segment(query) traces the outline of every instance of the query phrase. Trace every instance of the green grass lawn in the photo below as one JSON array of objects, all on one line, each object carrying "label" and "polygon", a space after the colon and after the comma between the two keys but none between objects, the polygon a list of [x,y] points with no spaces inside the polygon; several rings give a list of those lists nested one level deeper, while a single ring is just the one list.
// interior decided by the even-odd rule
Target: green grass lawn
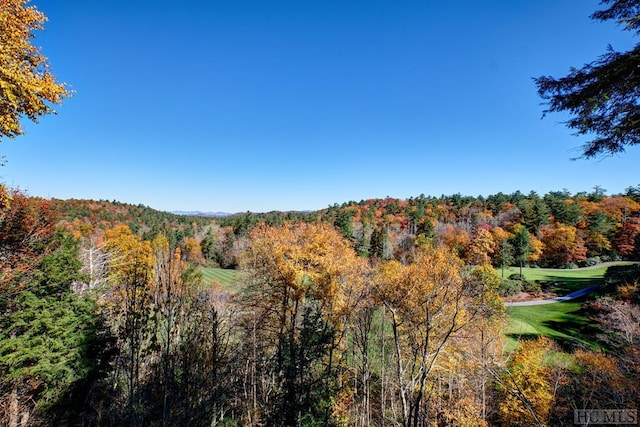
[{"label": "green grass lawn", "polygon": [[[604,276],[608,266],[602,266],[597,268],[577,269],[553,269],[531,268],[523,267],[522,273],[527,281],[534,282],[540,282],[544,289],[555,293],[561,296],[576,290],[595,285],[600,285],[604,283]],[[520,269],[517,267],[510,267],[505,270],[505,278],[512,274],[519,274]],[[497,271],[501,274],[501,269]]]},{"label": "green grass lawn", "polygon": [[507,308],[508,324],[506,332],[507,340],[507,351],[513,349],[519,339],[529,339],[544,336],[554,339],[564,348],[574,347],[576,345],[582,345],[595,350],[598,346],[594,339],[596,331],[596,324],[586,317],[582,307],[582,302],[572,302],[574,301],[541,305],[527,306],[516,306]]},{"label": "green grass lawn", "polygon": [[239,272],[236,270],[216,268],[202,268],[201,270],[204,278],[205,284],[218,283],[224,289],[230,292],[237,292],[238,288],[238,285],[236,281],[236,278]]},{"label": "green grass lawn", "polygon": [[[507,351],[515,348],[518,339],[526,339],[544,336],[554,339],[564,348],[582,345],[592,349],[599,348],[594,338],[597,331],[595,323],[590,320],[582,308],[583,299],[574,301],[542,305],[507,307],[508,325],[506,333],[507,339]],[[603,284],[606,271],[608,266],[596,266],[595,268],[573,269],[557,269],[523,268],[522,273],[527,281],[537,281],[543,285],[543,289],[562,295],[589,286]],[[518,267],[505,268],[505,277],[520,271]]]}]

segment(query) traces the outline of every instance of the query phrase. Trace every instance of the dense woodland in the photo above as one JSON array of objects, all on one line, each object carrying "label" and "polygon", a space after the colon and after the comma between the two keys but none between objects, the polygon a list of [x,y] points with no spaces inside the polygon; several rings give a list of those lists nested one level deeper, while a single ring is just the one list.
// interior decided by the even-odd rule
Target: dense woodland
[{"label": "dense woodland", "polygon": [[178,215],[157,211],[141,205],[130,205],[116,202],[77,200],[50,200],[60,225],[71,231],[75,237],[101,237],[104,231],[117,225],[127,225],[132,232],[149,241],[161,233],[167,237],[172,247],[195,246],[193,256],[188,260],[225,268],[235,268],[252,229],[259,225],[281,226],[286,223],[315,222],[327,223],[336,227],[361,257],[373,259],[404,259],[417,239],[449,247],[470,264],[480,264],[487,261],[496,267],[519,264],[554,268],[575,268],[608,261],[640,259],[638,244],[640,225],[640,187],[631,186],[622,194],[607,196],[604,189],[596,187],[590,192],[571,194],[566,190],[550,192],[541,196],[533,192],[526,194],[520,192],[473,197],[459,195],[432,197],[420,196],[407,199],[374,199],[336,204],[320,211],[298,212],[241,213],[217,218]]},{"label": "dense woodland", "polygon": [[[602,296],[584,303],[598,327],[596,349],[536,336],[525,336],[514,351],[505,351],[505,310],[501,297],[521,290],[528,283],[500,275],[502,265],[527,265],[569,268],[613,260],[638,260],[640,251],[640,188],[630,187],[625,194],[609,196],[598,186],[591,193],[501,194],[486,197],[442,196],[348,202],[315,212],[244,213],[222,218],[189,217],[156,211],[145,206],[103,201],[40,199],[15,190],[5,196],[0,219],[0,423],[7,426],[34,425],[545,425],[570,424],[576,407],[637,408],[640,400],[639,297],[636,272],[615,278]],[[201,266],[238,268],[238,292],[204,281]]]}]

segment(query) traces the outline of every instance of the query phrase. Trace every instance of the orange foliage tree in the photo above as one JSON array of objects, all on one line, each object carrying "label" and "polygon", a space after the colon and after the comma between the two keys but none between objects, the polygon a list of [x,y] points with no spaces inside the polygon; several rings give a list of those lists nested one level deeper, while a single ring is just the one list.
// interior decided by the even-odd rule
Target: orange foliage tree
[{"label": "orange foliage tree", "polygon": [[583,239],[579,236],[575,227],[561,224],[557,224],[554,226],[547,226],[542,228],[542,242],[544,245],[544,251],[541,259],[545,265],[556,267],[560,267],[570,263],[577,263],[585,260],[587,251]]},{"label": "orange foliage tree", "polygon": [[204,259],[200,242],[194,237],[190,237],[185,241],[184,250],[184,256],[187,261],[199,264],[204,264],[205,260]]}]

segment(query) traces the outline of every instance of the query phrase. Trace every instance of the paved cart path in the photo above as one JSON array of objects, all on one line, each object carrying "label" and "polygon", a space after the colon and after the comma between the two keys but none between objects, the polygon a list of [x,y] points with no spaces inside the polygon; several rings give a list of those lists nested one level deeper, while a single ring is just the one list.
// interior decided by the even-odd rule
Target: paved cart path
[{"label": "paved cart path", "polygon": [[505,306],[525,306],[538,305],[549,304],[572,300],[583,296],[595,291],[599,289],[599,285],[594,285],[570,293],[564,296],[550,299],[543,299],[526,301],[516,302],[511,302],[505,303]]}]

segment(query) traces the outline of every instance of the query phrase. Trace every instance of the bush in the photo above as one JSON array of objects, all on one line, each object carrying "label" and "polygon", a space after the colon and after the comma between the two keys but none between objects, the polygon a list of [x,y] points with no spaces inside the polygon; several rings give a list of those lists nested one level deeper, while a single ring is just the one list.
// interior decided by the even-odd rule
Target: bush
[{"label": "bush", "polygon": [[509,276],[510,281],[511,280],[525,281],[523,280],[525,280],[523,275],[516,273],[514,273]]},{"label": "bush", "polygon": [[530,282],[524,281],[522,287],[523,291],[527,292],[536,293],[540,293],[541,291],[541,286],[539,282]]},{"label": "bush", "polygon": [[589,266],[593,266],[598,264],[602,262],[601,257],[599,256],[595,256],[586,259],[584,264],[588,267]]},{"label": "bush", "polygon": [[612,266],[608,267],[605,273],[604,279],[606,284],[610,286],[629,285],[640,282],[640,264],[631,264],[633,265]]},{"label": "bush", "polygon": [[500,284],[497,290],[500,296],[505,297],[516,295],[522,291],[522,282],[519,280],[502,279]]},{"label": "bush", "polygon": [[561,267],[564,269],[577,269],[578,267],[578,265],[574,263],[570,262]]}]

